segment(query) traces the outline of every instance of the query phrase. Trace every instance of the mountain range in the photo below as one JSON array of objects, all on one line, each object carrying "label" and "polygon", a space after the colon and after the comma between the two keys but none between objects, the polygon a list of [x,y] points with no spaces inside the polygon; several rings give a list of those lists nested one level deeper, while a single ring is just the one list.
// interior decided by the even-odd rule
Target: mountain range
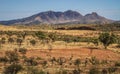
[{"label": "mountain range", "polygon": [[66,23],[68,24],[73,23],[88,24],[102,24],[115,22],[113,20],[105,18],[105,17],[99,15],[95,12],[93,12],[89,14],[87,14],[84,16],[78,12],[76,11],[70,10],[66,10],[68,11],[62,12],[48,11],[39,13],[31,16],[29,17],[18,19],[6,21],[0,21],[0,24],[6,25],[21,24],[25,25],[36,24],[61,24]]}]

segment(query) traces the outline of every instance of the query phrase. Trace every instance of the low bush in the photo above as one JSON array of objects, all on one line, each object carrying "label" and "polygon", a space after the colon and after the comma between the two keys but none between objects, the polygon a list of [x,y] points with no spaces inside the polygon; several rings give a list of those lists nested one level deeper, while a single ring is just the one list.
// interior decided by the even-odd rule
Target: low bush
[{"label": "low bush", "polygon": [[92,68],[89,70],[89,74],[100,74],[100,71],[96,68]]},{"label": "low bush", "polygon": [[4,72],[2,73],[5,74],[16,74],[24,68],[20,65],[18,64],[12,64],[6,67],[5,68]]},{"label": "low bush", "polygon": [[120,62],[116,62],[115,65],[116,66],[120,67]]},{"label": "low bush", "polygon": [[110,74],[116,72],[117,68],[113,67],[109,67],[108,70],[108,71]]},{"label": "low bush", "polygon": [[26,48],[19,48],[19,52],[24,55],[25,53],[26,55],[27,49]]}]

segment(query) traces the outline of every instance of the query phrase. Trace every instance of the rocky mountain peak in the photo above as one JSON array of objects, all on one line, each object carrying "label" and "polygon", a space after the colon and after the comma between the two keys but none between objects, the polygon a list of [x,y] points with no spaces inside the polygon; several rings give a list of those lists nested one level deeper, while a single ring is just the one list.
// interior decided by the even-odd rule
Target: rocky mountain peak
[{"label": "rocky mountain peak", "polygon": [[99,15],[95,12],[93,12],[90,14],[97,16]]},{"label": "rocky mountain peak", "polygon": [[57,24],[61,23],[59,24],[64,23],[78,23],[87,24],[85,23],[89,24],[98,22],[101,23],[107,23],[105,22],[109,23],[113,22],[113,21],[99,15],[95,12],[93,12],[90,14],[88,14],[84,16],[79,13],[79,12],[71,10],[68,10],[64,12],[57,12],[53,11],[49,10],[51,11],[42,12],[31,16],[26,18],[13,20],[7,21],[0,21],[0,24],[8,25],[15,24],[37,24],[35,23],[40,24]]}]

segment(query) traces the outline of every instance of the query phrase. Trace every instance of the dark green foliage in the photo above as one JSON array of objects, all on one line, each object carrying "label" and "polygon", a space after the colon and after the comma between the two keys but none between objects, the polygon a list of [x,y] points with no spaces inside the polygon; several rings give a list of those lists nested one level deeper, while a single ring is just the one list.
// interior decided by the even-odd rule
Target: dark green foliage
[{"label": "dark green foliage", "polygon": [[17,64],[12,64],[10,65],[6,67],[5,68],[5,72],[4,70],[3,74],[16,74],[23,69],[21,65]]},{"label": "dark green foliage", "polygon": [[70,27],[65,30],[97,30],[95,28],[87,26],[81,26],[79,27]]},{"label": "dark green foliage", "polygon": [[13,38],[9,38],[8,41],[10,43],[14,43],[14,39]]},{"label": "dark green foliage", "polygon": [[107,33],[104,33],[100,34],[99,38],[100,42],[102,42],[105,48],[106,50],[108,45],[109,46],[111,44],[112,44],[116,42],[116,36],[113,34]]},{"label": "dark green foliage", "polygon": [[108,31],[120,31],[120,23],[112,23],[110,24],[106,24],[102,25],[104,24],[99,25],[95,25],[93,26],[97,29],[95,30]]},{"label": "dark green foliage", "polygon": [[93,30],[106,31],[120,31],[120,23],[116,23],[104,24],[100,24],[98,25],[97,21],[96,24],[92,25],[94,24],[64,24],[60,25],[62,24],[52,25],[54,29],[59,30]]},{"label": "dark green foliage", "polygon": [[36,43],[36,41],[34,40],[30,40],[30,44],[34,46]]},{"label": "dark green foliage", "polygon": [[17,63],[19,60],[19,56],[17,52],[15,51],[6,51],[5,54],[6,57],[10,63]]},{"label": "dark green foliage", "polygon": [[0,62],[3,62],[5,65],[8,61],[8,58],[6,57],[0,57]]},{"label": "dark green foliage", "polygon": [[78,68],[79,69],[74,69],[73,72],[73,74],[81,74],[81,70]]},{"label": "dark green foliage", "polygon": [[29,57],[31,58],[25,58],[24,61],[28,66],[36,66],[38,64],[37,60],[33,57]]},{"label": "dark green foliage", "polygon": [[55,39],[56,41],[58,37],[57,36],[55,33],[51,33],[50,32],[49,37],[54,43]]},{"label": "dark green foliage", "polygon": [[120,67],[120,62],[115,62],[115,66]]},{"label": "dark green foliage", "polygon": [[2,37],[4,38],[1,38],[0,42],[3,44],[5,44],[6,40],[6,38]]},{"label": "dark green foliage", "polygon": [[78,36],[64,35],[55,33],[51,33],[41,32],[40,31],[34,34],[41,40],[52,40],[53,42],[56,41],[64,41],[68,43],[73,42],[92,42],[93,38],[91,37],[82,37]]},{"label": "dark green foliage", "polygon": [[47,34],[43,32],[40,31],[36,33],[36,36],[41,40],[43,40],[47,38]]},{"label": "dark green foliage", "polygon": [[100,39],[96,38],[92,40],[92,43],[96,46],[100,45],[99,44],[99,40]]},{"label": "dark green foliage", "polygon": [[19,48],[19,52],[24,55],[25,53],[26,55],[27,49],[26,48]]},{"label": "dark green foliage", "polygon": [[109,69],[108,67],[108,71],[110,74],[115,72],[115,71],[118,69],[114,67],[110,67]]},{"label": "dark green foliage", "polygon": [[[43,41],[44,40],[48,41],[46,40],[50,41],[51,39],[51,42],[58,41],[64,41],[69,43],[70,42],[91,42],[92,40],[92,38],[90,37],[83,37],[77,36],[65,35],[57,33],[51,33],[39,31],[34,32],[36,31],[16,31],[18,32],[14,31],[8,31],[10,32],[5,31],[0,31],[0,34],[9,34],[10,33],[10,35],[16,35],[19,37],[16,39],[16,43],[17,43],[20,47],[22,43],[24,38],[25,38],[26,35],[32,35],[33,37],[37,36],[39,39]],[[11,43],[15,42],[15,40],[14,39],[10,37],[8,40],[9,43]],[[30,43],[34,45],[35,44],[37,43],[33,40],[31,40]]]},{"label": "dark green foliage", "polygon": [[100,71],[96,68],[92,68],[89,70],[89,74],[100,74]]},{"label": "dark green foliage", "polygon": [[16,42],[17,42],[20,47],[23,41],[22,39],[18,38]]},{"label": "dark green foliage", "polygon": [[13,34],[13,32],[11,31],[6,31],[6,33],[8,36],[12,36]]},{"label": "dark green foliage", "polygon": [[75,66],[76,64],[79,68],[79,66],[81,63],[80,59],[76,59],[74,63]]}]

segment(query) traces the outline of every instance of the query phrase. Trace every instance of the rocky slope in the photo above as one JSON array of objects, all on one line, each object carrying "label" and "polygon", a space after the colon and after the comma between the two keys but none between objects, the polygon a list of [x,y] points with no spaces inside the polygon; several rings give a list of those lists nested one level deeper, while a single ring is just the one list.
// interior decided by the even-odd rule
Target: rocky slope
[{"label": "rocky slope", "polygon": [[88,24],[92,24],[90,23],[94,24],[98,24],[109,23],[113,22],[113,20],[108,19],[99,15],[95,12],[90,13],[92,14],[87,14],[84,16],[80,14],[80,13],[76,11],[69,10],[64,12],[59,12],[49,11],[43,12],[33,15],[32,16],[20,19],[5,21],[0,21],[0,24],[8,25],[17,24],[21,24],[25,25],[30,24],[56,24],[69,23],[67,24],[72,23],[77,23]]}]

